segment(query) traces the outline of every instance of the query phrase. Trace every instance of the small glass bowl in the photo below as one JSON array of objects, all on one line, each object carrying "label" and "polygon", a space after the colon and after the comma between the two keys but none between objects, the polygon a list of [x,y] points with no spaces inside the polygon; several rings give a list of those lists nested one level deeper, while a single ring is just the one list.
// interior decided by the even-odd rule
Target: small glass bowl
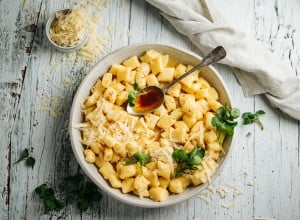
[{"label": "small glass bowl", "polygon": [[67,47],[61,46],[55,43],[51,38],[50,33],[50,29],[54,20],[55,19],[57,14],[61,12],[65,12],[64,13],[70,10],[71,9],[62,9],[64,10],[60,10],[52,14],[47,21],[46,26],[46,35],[49,41],[53,47],[62,52],[74,52],[80,49],[87,41],[89,36],[88,29],[89,24],[87,23],[85,35],[83,37],[76,45],[69,47]]}]

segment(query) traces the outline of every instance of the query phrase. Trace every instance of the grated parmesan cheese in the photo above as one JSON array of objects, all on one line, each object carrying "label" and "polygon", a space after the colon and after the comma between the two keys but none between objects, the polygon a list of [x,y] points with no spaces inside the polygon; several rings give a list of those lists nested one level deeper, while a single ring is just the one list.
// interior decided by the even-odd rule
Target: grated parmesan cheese
[{"label": "grated parmesan cheese", "polygon": [[88,21],[86,13],[84,10],[74,8],[69,10],[60,12],[56,14],[56,18],[53,22],[50,29],[50,36],[51,38],[57,45],[65,47],[71,47],[76,45],[82,41],[86,34],[87,30],[87,23]]},{"label": "grated parmesan cheese", "polygon": [[174,168],[172,156],[173,150],[174,149],[170,146],[164,146],[166,147],[158,148],[151,154],[151,157],[156,158],[158,160],[163,161],[168,163],[171,169],[171,174],[174,174]]}]

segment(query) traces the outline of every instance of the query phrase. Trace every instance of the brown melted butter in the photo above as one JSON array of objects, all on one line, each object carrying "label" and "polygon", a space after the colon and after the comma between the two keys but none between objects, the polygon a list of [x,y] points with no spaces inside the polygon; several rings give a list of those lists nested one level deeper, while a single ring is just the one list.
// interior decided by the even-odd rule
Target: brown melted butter
[{"label": "brown melted butter", "polygon": [[155,90],[149,90],[138,94],[138,95],[135,100],[135,104],[134,109],[136,112],[146,112],[154,109],[160,105],[161,103],[161,94],[159,91]]}]

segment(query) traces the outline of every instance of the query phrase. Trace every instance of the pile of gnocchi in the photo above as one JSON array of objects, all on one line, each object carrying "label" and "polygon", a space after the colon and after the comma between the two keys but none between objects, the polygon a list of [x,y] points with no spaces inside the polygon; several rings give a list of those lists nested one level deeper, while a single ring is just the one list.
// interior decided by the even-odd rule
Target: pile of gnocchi
[{"label": "pile of gnocchi", "polygon": [[[134,84],[138,85],[139,89],[153,85],[161,87],[168,83],[193,67],[192,65],[185,65],[174,60],[167,54],[163,54],[153,50],[148,50],[141,57],[133,56],[127,59],[120,64],[113,64],[109,70],[95,84],[91,90],[91,95],[82,101],[83,121],[79,126],[82,134],[81,141],[84,146],[84,155],[87,163],[95,164],[103,178],[114,188],[120,189],[122,193],[132,193],[140,197],[147,197],[158,202],[162,202],[171,194],[178,194],[184,191],[188,186],[195,186],[208,182],[218,166],[217,162],[222,151],[222,147],[218,138],[216,128],[212,126],[211,121],[217,110],[222,105],[219,101],[219,95],[215,88],[210,85],[208,81],[199,76],[201,69],[196,71],[167,90],[164,104],[154,111],[143,116],[132,116],[125,111],[129,92],[134,90]],[[200,165],[196,165],[196,169],[186,172],[179,176],[174,175],[177,165],[171,156],[175,150],[182,149],[190,153],[195,147],[205,149],[205,155]],[[144,164],[138,163],[126,163],[140,152],[146,153],[151,159]]]}]

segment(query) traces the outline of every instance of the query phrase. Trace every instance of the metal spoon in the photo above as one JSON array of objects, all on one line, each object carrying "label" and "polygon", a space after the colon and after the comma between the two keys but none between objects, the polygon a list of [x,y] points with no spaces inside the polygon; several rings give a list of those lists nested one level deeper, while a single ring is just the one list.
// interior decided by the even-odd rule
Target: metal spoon
[{"label": "metal spoon", "polygon": [[143,89],[139,91],[136,97],[135,102],[136,103],[141,101],[144,103],[143,108],[144,109],[140,108],[137,110],[136,106],[131,107],[128,102],[127,107],[127,112],[132,115],[142,115],[147,113],[153,111],[162,105],[164,101],[166,91],[172,86],[176,83],[189,75],[198,69],[204,66],[208,66],[209,65],[217,62],[224,58],[226,56],[226,52],[224,48],[222,46],[218,46],[205,57],[200,64],[197,65],[190,70],[183,74],[181,76],[174,80],[169,83],[162,88],[160,88],[156,86],[150,86]]}]

